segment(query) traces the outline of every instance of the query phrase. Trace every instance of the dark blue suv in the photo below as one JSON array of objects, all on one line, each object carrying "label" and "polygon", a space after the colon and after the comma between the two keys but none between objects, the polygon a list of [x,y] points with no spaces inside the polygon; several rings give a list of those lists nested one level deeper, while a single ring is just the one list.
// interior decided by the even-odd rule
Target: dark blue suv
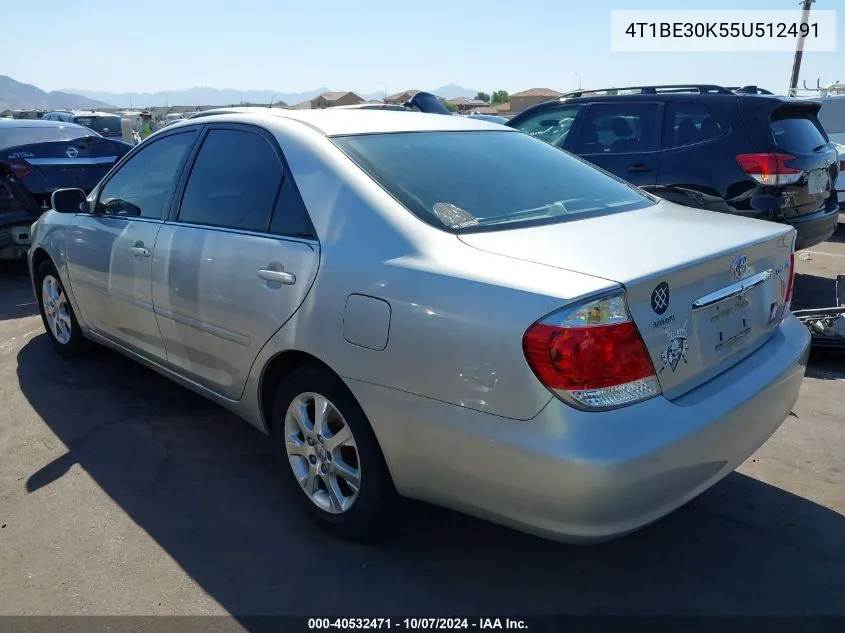
[{"label": "dark blue suv", "polygon": [[648,86],[569,93],[562,98],[535,106],[510,119],[508,125],[570,152],[658,196],[687,206],[786,223],[798,230],[796,249],[807,248],[827,240],[836,229],[839,209],[834,185],[839,172],[837,153],[817,118],[820,104],[811,101],[730,89],[711,85],[686,86]]}]

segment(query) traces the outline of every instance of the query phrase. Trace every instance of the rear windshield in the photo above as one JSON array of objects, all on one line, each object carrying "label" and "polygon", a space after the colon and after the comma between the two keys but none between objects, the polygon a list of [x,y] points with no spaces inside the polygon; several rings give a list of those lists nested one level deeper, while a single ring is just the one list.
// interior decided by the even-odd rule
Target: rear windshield
[{"label": "rear windshield", "polygon": [[799,153],[809,153],[822,147],[828,142],[814,113],[807,111],[780,114],[773,115],[770,125],[775,145],[778,149]]},{"label": "rear windshield", "polygon": [[634,187],[561,150],[521,133],[498,131],[463,131],[378,134],[338,137],[332,139],[357,165],[408,209],[427,223],[452,232],[471,232],[504,225],[512,227],[557,222],[640,208],[655,204],[653,199]]},{"label": "rear windshield", "polygon": [[101,134],[117,133],[121,133],[121,121],[120,117],[78,116],[74,118],[74,123],[87,127]]},{"label": "rear windshield", "polygon": [[92,134],[88,129],[71,124],[60,126],[0,127],[0,149],[22,145],[58,141],[68,141]]}]

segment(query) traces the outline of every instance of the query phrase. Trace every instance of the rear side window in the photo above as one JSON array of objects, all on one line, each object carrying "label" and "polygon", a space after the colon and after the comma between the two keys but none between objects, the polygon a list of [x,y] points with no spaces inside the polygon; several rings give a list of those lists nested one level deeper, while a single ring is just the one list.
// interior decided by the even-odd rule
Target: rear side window
[{"label": "rear side window", "polygon": [[580,154],[604,154],[648,152],[658,150],[660,143],[660,108],[658,104],[646,103],[610,103],[591,105],[585,114],[583,123],[579,131],[576,146],[574,152]]},{"label": "rear side window", "polygon": [[668,106],[667,120],[668,124],[665,136],[664,147],[671,148],[694,144],[710,140],[727,134],[730,130],[730,123],[721,119],[707,106],[697,103],[673,103]]},{"label": "rear side window", "polygon": [[564,145],[581,106],[576,105],[544,110],[523,120],[513,127],[529,135],[559,147]]},{"label": "rear side window", "polygon": [[814,113],[810,111],[791,111],[787,110],[783,112],[779,111],[771,117],[770,126],[775,146],[779,149],[799,153],[810,153],[821,146],[825,146],[828,142]]},{"label": "rear side window", "polygon": [[285,176],[275,207],[270,227],[270,232],[277,234],[296,237],[311,238],[315,237],[314,232],[308,213],[293,181],[289,176]]},{"label": "rear side window", "polygon": [[178,217],[183,222],[256,231],[266,231],[282,177],[282,166],[274,149],[268,141],[260,135],[249,131],[222,129],[214,129],[209,132],[203,143],[189,177]]},{"label": "rear side window", "polygon": [[74,123],[87,127],[100,134],[113,134],[121,132],[121,121],[120,117],[94,117],[80,116],[74,118]]}]

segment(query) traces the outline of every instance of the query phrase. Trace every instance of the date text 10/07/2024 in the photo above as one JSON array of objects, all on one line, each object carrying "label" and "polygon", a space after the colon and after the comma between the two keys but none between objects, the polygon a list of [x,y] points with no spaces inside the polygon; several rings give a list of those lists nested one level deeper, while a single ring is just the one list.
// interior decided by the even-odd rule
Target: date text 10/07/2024
[{"label": "date text 10/07/2024", "polygon": [[510,618],[497,618],[492,618],[309,618],[307,625],[309,630],[474,630],[525,630],[529,628],[525,620]]}]

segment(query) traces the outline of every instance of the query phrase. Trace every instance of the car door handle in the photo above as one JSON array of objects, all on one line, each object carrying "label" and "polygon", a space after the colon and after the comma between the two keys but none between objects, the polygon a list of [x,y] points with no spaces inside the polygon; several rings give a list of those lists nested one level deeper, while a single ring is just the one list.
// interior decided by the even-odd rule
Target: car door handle
[{"label": "car door handle", "polygon": [[631,165],[628,169],[629,172],[636,173],[651,171],[652,167],[641,163]]},{"label": "car door handle", "polygon": [[287,285],[293,285],[296,281],[296,276],[291,273],[282,271],[263,269],[259,269],[257,272],[258,277],[264,280]]},{"label": "car door handle", "polygon": [[129,252],[134,256],[145,257],[150,257],[150,251],[148,248],[141,246],[133,246],[128,248]]}]

